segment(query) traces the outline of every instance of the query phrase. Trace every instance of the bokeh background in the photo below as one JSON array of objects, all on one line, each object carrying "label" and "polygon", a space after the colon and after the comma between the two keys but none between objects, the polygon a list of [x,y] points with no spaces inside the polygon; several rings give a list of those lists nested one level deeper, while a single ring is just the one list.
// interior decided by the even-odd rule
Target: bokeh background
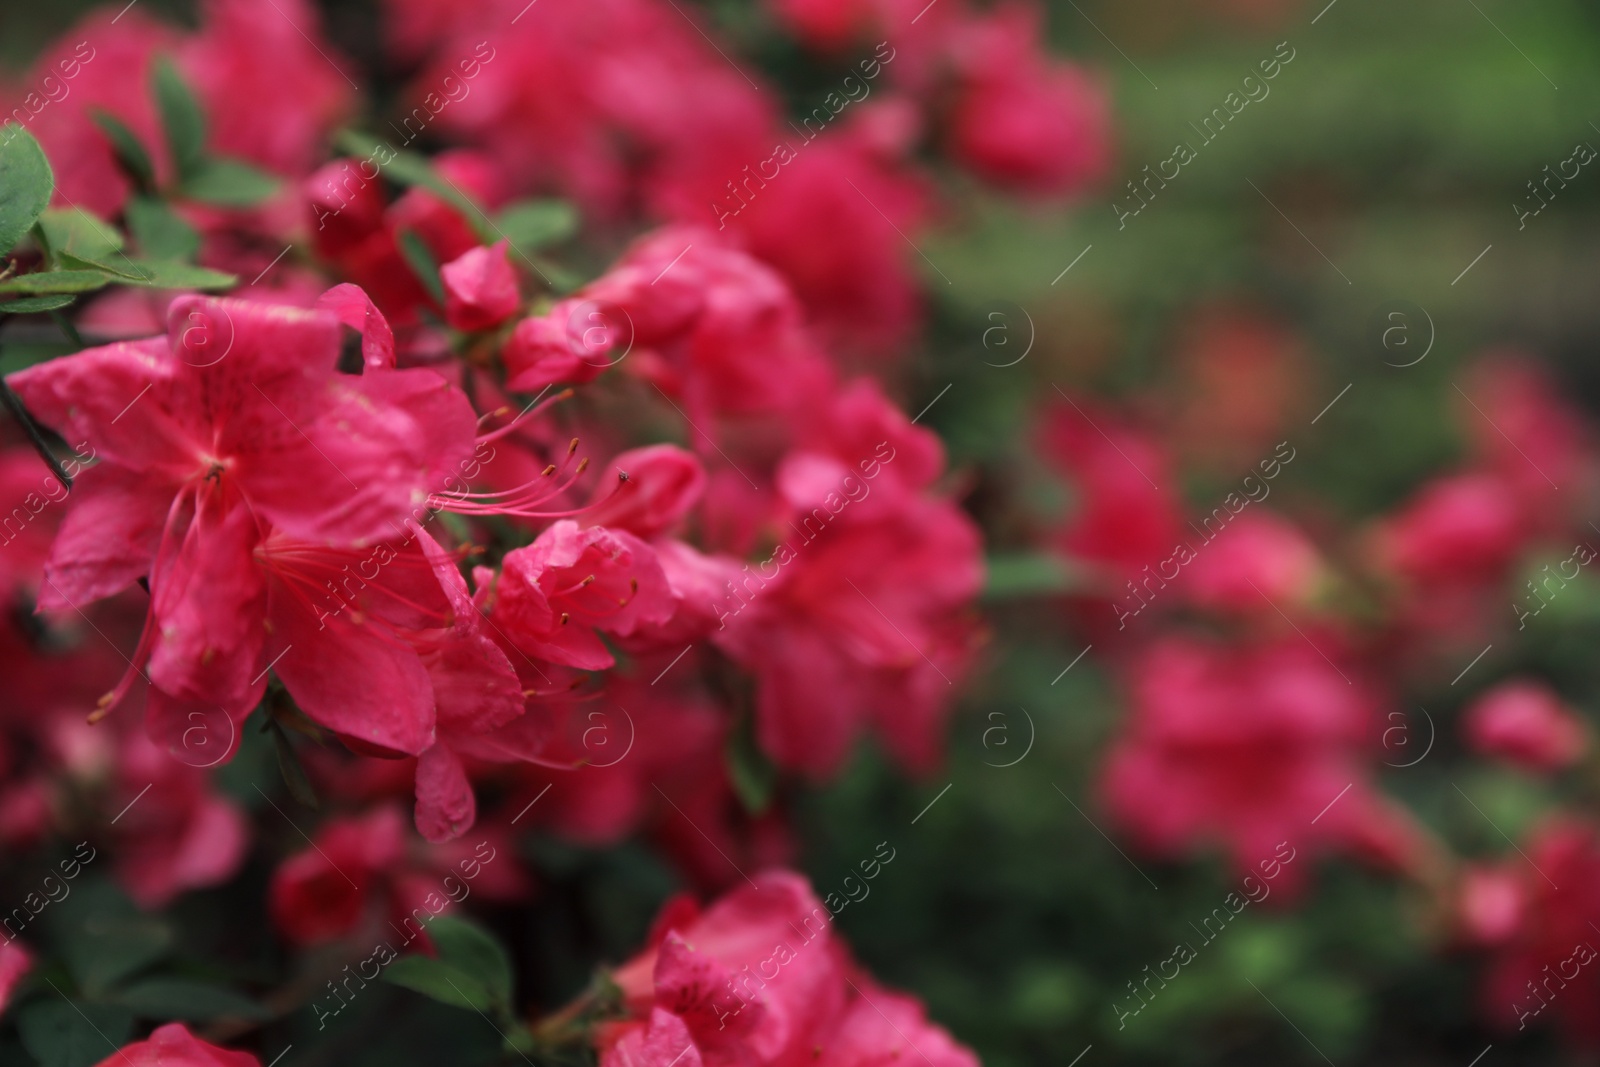
[{"label": "bokeh background", "polygon": [[[1119,1030],[1111,1003],[1236,884],[1221,858],[1179,863],[1144,856],[1113,830],[1096,798],[1096,774],[1124,704],[1120,681],[1094,650],[1062,674],[1095,635],[1069,603],[1082,574],[1039,548],[1075,508],[1072,483],[1040,456],[1036,425],[1056,389],[1139,414],[1166,435],[1191,505],[1208,508],[1256,458],[1259,442],[1292,439],[1299,457],[1275,486],[1275,506],[1314,529],[1351,528],[1390,509],[1465,453],[1455,384],[1484,351],[1511,346],[1546,364],[1568,400],[1593,411],[1600,392],[1600,304],[1593,292],[1600,181],[1588,168],[1522,229],[1512,205],[1582,140],[1600,144],[1600,7],[1571,0],[1527,4],[1498,0],[1316,0],[1068,0],[1048,6],[1055,48],[1095,68],[1113,88],[1118,161],[1113,180],[1066,207],[1032,208],[963,187],[921,252],[934,323],[901,369],[903,391],[944,439],[992,556],[986,653],[953,726],[946,769],[927,781],[908,781],[865,747],[837,783],[788,796],[801,826],[800,864],[822,892],[885,839],[898,851],[894,865],[838,921],[866,964],[888,983],[911,990],[991,1067],[1031,1064],[1114,1064],[1311,1063],[1466,1064],[1493,1040],[1492,1064],[1561,1061],[1550,1032],[1511,1042],[1482,1028],[1475,957],[1452,946],[1420,890],[1340,861],[1319,862],[1313,883],[1289,905],[1252,907],[1131,1025]],[[1451,686],[1447,670],[1404,696],[1431,711],[1438,740],[1417,766],[1383,770],[1379,783],[1464,856],[1499,857],[1515,839],[1555,804],[1593,804],[1600,778],[1577,776],[1555,786],[1466,757],[1454,729],[1462,703],[1499,677],[1530,672],[1548,679],[1589,716],[1600,697],[1600,587],[1586,576],[1563,598],[1558,624],[1497,640],[1467,685]],[[557,1005],[583,985],[595,964],[627,955],[676,881],[644,845],[593,853],[548,840],[531,843],[542,886],[535,906],[491,917],[516,948],[531,999]],[[467,1063],[494,1050],[465,1048],[448,1010],[381,988],[337,1041],[305,1042],[298,1064]],[[1286,40],[1296,56],[1245,111],[1123,228],[1111,204],[1138,177]],[[264,868],[222,891],[189,895],[165,920],[196,957],[234,940],[225,917],[260,910]],[[799,102],[818,73],[796,54],[769,45],[762,9],[732,2],[700,5],[726,38],[745,45]],[[5,5],[0,54],[16,70],[88,5]],[[328,34],[345,54],[378,73],[374,4],[322,2]],[[262,803],[241,785],[272,757],[254,738],[224,778],[248,807]],[[1399,308],[1413,346],[1400,356],[1381,337]],[[183,21],[186,5],[140,0],[143,7]],[[398,89],[374,73],[362,85],[380,101]],[[1456,783],[1484,809],[1461,804]]]}]

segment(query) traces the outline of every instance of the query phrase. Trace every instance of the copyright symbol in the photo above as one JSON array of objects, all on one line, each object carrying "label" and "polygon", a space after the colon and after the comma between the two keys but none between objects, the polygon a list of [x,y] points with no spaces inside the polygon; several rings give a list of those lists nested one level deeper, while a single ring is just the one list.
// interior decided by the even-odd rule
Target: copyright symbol
[{"label": "copyright symbol", "polygon": [[213,714],[199,710],[189,711],[187,721],[191,724],[182,731],[177,745],[169,747],[169,752],[181,762],[196,768],[209,768],[221,762],[232,748],[235,730],[233,720],[220,708]]},{"label": "copyright symbol", "polygon": [[1429,354],[1436,338],[1436,332],[1430,314],[1418,304],[1397,299],[1380,306],[1374,313],[1369,328],[1369,342],[1381,361],[1391,367],[1402,368],[1414,366]]},{"label": "copyright symbol", "polygon": [[225,307],[214,302],[196,303],[189,311],[173,347],[176,355],[193,367],[204,368],[214,365],[227,356],[235,341],[235,328],[230,314]]},{"label": "copyright symbol", "polygon": [[1015,311],[1028,326],[1028,335],[1024,343],[1011,335],[1011,328],[1015,315],[1006,311],[993,311],[988,313],[987,319],[991,324],[982,332],[981,343],[987,354],[1005,362],[995,362],[986,357],[983,361],[986,365],[999,368],[1014,366],[1029,354],[1036,338],[1036,331],[1030,314],[1021,305],[1014,305]]},{"label": "copyright symbol", "polygon": [[565,333],[575,355],[587,365],[608,368],[621,362],[630,352],[634,341],[635,329],[630,315],[625,309],[612,305],[603,305],[593,300],[579,300],[572,304],[568,312]]}]

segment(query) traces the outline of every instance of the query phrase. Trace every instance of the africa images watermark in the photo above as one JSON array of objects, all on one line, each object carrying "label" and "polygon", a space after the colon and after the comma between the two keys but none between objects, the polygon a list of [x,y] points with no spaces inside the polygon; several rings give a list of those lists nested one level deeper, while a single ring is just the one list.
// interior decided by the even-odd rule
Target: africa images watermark
[{"label": "africa images watermark", "polygon": [[[1215,940],[1247,905],[1264,901],[1271,892],[1270,882],[1281,873],[1282,867],[1293,861],[1297,853],[1287,840],[1277,845],[1273,857],[1260,861],[1261,880],[1257,880],[1254,874],[1245,875],[1242,881],[1243,897],[1236,891],[1229,891],[1222,904],[1201,920],[1201,928],[1190,924],[1202,938],[1201,948]],[[1151,1001],[1166,984],[1179,976],[1181,969],[1198,957],[1198,951],[1188,941],[1175,945],[1172,955],[1158,962],[1154,974],[1148,973],[1139,981]],[[1139,1001],[1140,1007],[1125,1010],[1113,1002],[1112,1007],[1117,1014],[1120,1030],[1125,1028],[1127,1019],[1142,1012],[1149,1004],[1131,979],[1126,985]],[[1170,963],[1175,969],[1168,975],[1163,968]],[[1151,988],[1151,981],[1159,983],[1159,988]],[[1149,973],[1152,968],[1147,964],[1142,970]]]},{"label": "africa images watermark", "polygon": [[[1197,558],[1199,550],[1214,541],[1251,502],[1261,503],[1271,494],[1269,484],[1296,455],[1296,450],[1286,441],[1277,445],[1272,457],[1258,463],[1262,475],[1258,480],[1254,473],[1244,476],[1241,485],[1244,497],[1235,492],[1227,493],[1222,504],[1201,520],[1201,528],[1192,527],[1205,538],[1198,547],[1186,541],[1174,547],[1172,555],[1153,565],[1147,564],[1143,569],[1144,576],[1139,586],[1131,579],[1126,583],[1138,606],[1129,608],[1119,603],[1111,604],[1119,621],[1119,630],[1125,628],[1127,620],[1140,613],[1155,597],[1157,592],[1179,576],[1182,568]],[[1170,564],[1173,573],[1168,574],[1165,569]],[[1214,521],[1216,525],[1215,532],[1210,528]],[[1288,455],[1282,453],[1287,447]]]},{"label": "africa images watermark", "polygon": [[887,858],[881,852],[889,843],[884,841],[875,846],[874,859],[859,861],[864,880],[858,885],[863,894],[858,898],[848,886],[854,875],[844,877],[844,883],[849,899],[844,901],[834,893],[828,893],[823,906],[816,908],[801,921],[801,928],[794,928],[801,939],[797,949],[787,941],[777,943],[768,957],[756,964],[754,974],[749,964],[724,982],[725,988],[738,1004],[727,1009],[719,1008],[713,1001],[712,1008],[718,1012],[718,1030],[726,1029],[729,1021],[737,1017],[749,1003],[760,1003],[759,992],[780,975],[782,967],[796,959],[799,951],[810,945],[850,902],[865,900],[870,891],[865,883],[876,877],[896,856],[896,850],[891,847]]},{"label": "africa images watermark", "polygon": [[[401,120],[402,129],[391,125],[402,137],[402,146],[411,144],[433,120],[451,104],[465,100],[471,91],[470,83],[496,55],[496,50],[485,41],[476,46],[472,56],[457,63],[461,78],[446,74],[439,83],[443,93],[427,92],[420,104]],[[317,213],[318,231],[324,229],[328,219],[337,217],[379,174],[382,168],[395,160],[399,154],[387,141],[378,141],[366,158],[357,162],[353,173],[349,161],[342,165],[342,180],[328,179],[324,186],[337,207],[312,203]]]},{"label": "africa images watermark", "polygon": [[[728,610],[718,610],[719,629],[725,629],[727,619],[740,613],[772,581],[777,579],[782,568],[798,556],[798,551],[819,537],[830,521],[840,515],[852,502],[859,503],[870,495],[871,487],[868,483],[880,474],[883,466],[893,461],[898,453],[886,440],[875,446],[874,457],[860,460],[857,466],[863,476],[848,474],[841,481],[839,490],[827,492],[820,504],[802,516],[797,528],[791,519],[790,525],[804,540],[794,541],[795,547],[788,541],[780,542],[766,560],[756,564],[756,573],[751,573],[751,564],[744,565],[742,577],[737,586],[731,579],[725,585],[738,606]],[[751,580],[760,584],[751,589]]]},{"label": "africa images watermark", "polygon": [[[390,926],[403,935],[402,949],[424,933],[426,924],[443,912],[450,902],[461,904],[471,892],[469,882],[481,872],[482,867],[496,859],[497,851],[485,839],[475,846],[472,858],[463,859],[457,862],[462,874],[459,880],[453,875],[446,875],[441,883],[448,900],[431,890],[401,923],[406,929]],[[326,984],[339,1007],[327,1011],[319,1004],[312,1005],[319,1022],[318,1030],[324,1029],[328,1019],[338,1015],[348,1004],[345,998],[339,996],[339,987],[343,987],[350,1000],[371,981],[376,981],[384,968],[400,957],[391,943],[386,941],[376,946],[371,954],[355,964],[356,974],[346,974],[337,987],[331,979]],[[370,976],[363,968],[366,963],[373,963],[374,969]],[[352,979],[359,983],[356,989],[349,987]],[[347,964],[342,970],[349,973],[351,966]],[[482,855],[486,847],[489,855]]]},{"label": "africa images watermark", "polygon": [[[895,59],[896,52],[886,41],[878,43],[873,58],[860,61],[861,79],[852,74],[845,77],[840,85],[844,95],[833,91],[825,97],[822,105],[813,109],[810,115],[801,120],[802,128],[790,126],[805,139],[800,142],[800,149],[816,138],[849,104],[862,101],[871,93],[869,82],[878,76],[883,66]],[[798,149],[786,141],[774,147],[773,154],[756,165],[756,173],[752,174],[748,163],[743,169],[744,178],[738,187],[732,179],[726,183],[735,207],[713,201],[711,207],[717,214],[719,231],[726,228],[727,220],[740,214],[754,199],[757,191],[779,176],[781,169],[798,157]],[[773,167],[769,175],[765,168],[769,165]],[[817,128],[811,129],[814,120]]]},{"label": "africa images watermark", "polygon": [[[29,491],[18,505],[7,515],[0,517],[0,546],[9,545],[18,538],[32,521],[51,503],[58,503],[67,498],[69,491],[57,477],[50,475],[42,479],[40,491]],[[76,476],[80,469],[95,458],[94,448],[84,441],[77,446],[72,457],[63,461],[62,467],[69,478]]]},{"label": "africa images watermark", "polygon": [[55,73],[42,75],[37,87],[26,94],[20,105],[12,109],[6,119],[8,125],[0,144],[8,144],[21,133],[23,128],[51,104],[63,102],[71,93],[70,82],[77,77],[83,67],[97,56],[96,50],[85,40],[76,45],[72,55],[56,62]]},{"label": "africa images watermark", "polygon": [[[59,861],[61,877],[52,874],[44,876],[40,887],[44,895],[37,892],[28,893],[21,907],[12,909],[11,913],[0,921],[8,942],[15,940],[19,933],[51,904],[63,901],[70,895],[71,889],[69,883],[81,873],[83,866],[96,859],[97,851],[85,841],[80,843],[74,851],[73,857]],[[14,931],[12,927],[14,921],[17,925]],[[84,855],[85,848],[89,854]]]},{"label": "africa images watermark", "polygon": [[[1550,565],[1546,564],[1542,569],[1546,573],[1537,587],[1531,578],[1526,584],[1539,603],[1538,609],[1526,610],[1513,602],[1512,607],[1519,620],[1518,631],[1525,629],[1527,620],[1538,615],[1549,605],[1544,595],[1538,591],[1541,587],[1552,601],[1556,594],[1579,576],[1580,568],[1595,560],[1597,552],[1586,541],[1575,546],[1572,555],[1557,565],[1557,574],[1549,574]],[[1565,572],[1568,564],[1574,566],[1570,575]],[[1551,589],[1551,582],[1558,583]]]}]

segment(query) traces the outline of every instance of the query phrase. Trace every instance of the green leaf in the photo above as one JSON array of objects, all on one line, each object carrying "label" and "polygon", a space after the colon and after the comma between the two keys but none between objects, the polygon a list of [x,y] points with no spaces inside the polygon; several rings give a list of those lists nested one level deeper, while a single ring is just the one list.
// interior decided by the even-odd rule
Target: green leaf
[{"label": "green leaf", "polygon": [[128,1009],[140,1017],[161,1020],[203,1021],[219,1018],[266,1019],[271,1013],[248,997],[232,989],[184,978],[158,977],[143,980],[121,988],[105,998],[104,1002]]},{"label": "green leaf", "polygon": [[156,183],[155,170],[150,156],[136,135],[119,119],[104,109],[91,107],[90,113],[93,120],[112,144],[113,150],[120,164],[145,189],[153,189]]},{"label": "green leaf", "polygon": [[0,255],[10,250],[28,233],[48,204],[54,185],[53,173],[42,150],[33,136],[21,128],[10,124],[0,128]]},{"label": "green leaf", "polygon": [[510,958],[504,947],[487,931],[463,918],[440,914],[428,925],[428,934],[443,961],[465,973],[480,983],[498,1008],[505,1009],[511,1005],[513,976]]},{"label": "green leaf", "polygon": [[765,811],[772,799],[776,787],[778,774],[775,767],[757,745],[750,720],[746,718],[739,727],[730,734],[725,752],[724,762],[736,794],[747,811],[757,815]]},{"label": "green leaf", "polygon": [[471,1010],[486,1011],[493,1006],[492,998],[486,986],[459,968],[442,960],[414,954],[405,956],[389,965],[384,972],[384,980],[422,994],[446,1004]]},{"label": "green leaf", "polygon": [[77,293],[95,290],[104,286],[114,279],[100,270],[63,270],[26,274],[0,282],[0,294],[9,293],[43,294],[56,293]]},{"label": "green leaf", "polygon": [[128,1011],[116,1007],[78,1003],[56,998],[37,1001],[27,1006],[18,1014],[17,1025],[23,1045],[41,1067],[90,1067],[108,1058],[131,1035],[133,1018]]},{"label": "green leaf", "polygon": [[129,265],[149,272],[149,278],[138,280],[118,279],[124,284],[136,285],[144,287],[169,289],[226,290],[237,284],[238,276],[190,264],[163,259],[134,258],[126,261]]},{"label": "green leaf", "polygon": [[445,305],[445,295],[437,264],[430,249],[415,232],[408,230],[398,230],[397,238],[402,256],[433,299],[440,306]]},{"label": "green leaf", "polygon": [[148,269],[137,266],[118,253],[115,260],[99,261],[64,252],[58,254],[57,258],[62,268],[69,270],[97,270],[115,276],[115,280],[133,284],[148,282],[152,275]]},{"label": "green leaf", "polygon": [[[34,341],[30,342],[12,342],[0,345],[0,378],[17,371],[44,361],[73,353],[81,348],[62,341]],[[18,302],[13,302],[0,307],[10,307]]]},{"label": "green leaf", "polygon": [[176,191],[183,198],[224,207],[249,207],[267,200],[277,192],[282,182],[276,177],[250,164],[238,160],[222,158],[211,158],[200,162],[194,172],[183,180]]},{"label": "green leaf", "polygon": [[191,261],[199,251],[200,241],[198,232],[162,201],[145,197],[136,197],[129,200],[124,211],[125,220],[142,256],[160,260]]},{"label": "green leaf", "polygon": [[301,804],[314,809],[319,808],[318,798],[288,736],[275,717],[267,720],[269,731],[273,738],[278,765],[290,794]]},{"label": "green leaf", "polygon": [[124,238],[114,225],[78,207],[62,209],[52,208],[41,213],[38,223],[48,242],[52,254],[68,253],[86,260],[103,260],[120,252],[124,246]]},{"label": "green leaf", "polygon": [[1055,595],[1083,589],[1087,580],[1058,558],[1045,554],[1027,555],[1015,555],[992,557],[986,561],[988,579],[983,595],[988,598],[998,598]]},{"label": "green leaf", "polygon": [[564,240],[576,233],[579,225],[579,216],[572,204],[562,200],[547,199],[522,201],[509,205],[496,219],[496,227],[514,249],[526,253]]},{"label": "green leaf", "polygon": [[166,136],[170,156],[180,180],[185,180],[198,171],[202,160],[205,135],[205,120],[195,97],[170,58],[163,57],[155,65],[153,71],[153,91]]},{"label": "green leaf", "polygon": [[55,938],[76,981],[88,996],[98,996],[169,953],[173,940],[173,930],[162,917],[143,913],[110,882],[93,880],[78,887],[73,897],[84,897],[73,906],[52,909],[46,913]]},{"label": "green leaf", "polygon": [[22,314],[43,312],[59,309],[70,305],[75,298],[70,295],[61,294],[45,296],[28,297],[0,303],[0,314]]}]

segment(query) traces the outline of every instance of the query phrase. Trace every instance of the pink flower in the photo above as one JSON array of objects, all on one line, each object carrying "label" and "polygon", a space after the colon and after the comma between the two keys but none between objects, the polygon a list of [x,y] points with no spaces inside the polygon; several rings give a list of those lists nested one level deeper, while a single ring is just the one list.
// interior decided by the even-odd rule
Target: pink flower
[{"label": "pink flower", "polygon": [[442,266],[440,272],[446,296],[445,318],[457,330],[474,331],[492,328],[511,316],[521,301],[515,272],[507,258],[507,242],[503,240],[492,246],[473,248]]},{"label": "pink flower", "polygon": [[873,25],[877,6],[870,0],[774,0],[770,5],[786,27],[814,49],[833,52],[849,44]]},{"label": "pink flower", "polygon": [[[610,358],[672,397],[686,400],[688,418],[699,424],[714,413],[743,414],[800,411],[832,383],[828,362],[804,328],[801,307],[783,277],[709,230],[670,226],[640,238],[608,272],[559,306],[562,329],[540,337],[542,344],[561,344],[563,337],[581,337],[584,356],[604,367],[604,351],[591,354],[591,342],[629,346]],[[532,388],[534,379],[517,379],[517,388]]]},{"label": "pink flower", "polygon": [[774,477],[779,492],[791,508],[802,515],[820,507],[838,508],[841,497],[849,499],[852,519],[890,516],[931,486],[945,469],[943,442],[932,431],[913,425],[904,412],[887,399],[876,381],[862,378],[845,387],[800,428],[794,447],[780,460]]},{"label": "pink flower", "polygon": [[[1128,665],[1131,702],[1127,719],[1105,762],[1100,791],[1118,823],[1144,848],[1167,856],[1207,843],[1222,844],[1239,870],[1249,871],[1284,842],[1304,852],[1311,845],[1357,851],[1391,865],[1421,844],[1370,784],[1365,749],[1372,740],[1376,709],[1371,695],[1297,635],[1276,642],[1232,648],[1184,637],[1164,637]],[[1291,884],[1303,882],[1309,863],[1285,868]],[[1324,649],[1332,647],[1326,634],[1314,637]]]},{"label": "pink flower", "polygon": [[1538,828],[1501,870],[1516,883],[1521,901],[1511,930],[1495,928],[1498,939],[1483,980],[1481,1004],[1488,1018],[1507,1033],[1552,1020],[1544,1017],[1546,1007],[1574,1043],[1589,1050],[1600,1046],[1600,960],[1596,960],[1594,924],[1600,924],[1600,839],[1592,825],[1561,815]]},{"label": "pink flower", "polygon": [[7,940],[0,944],[0,1015],[3,1015],[17,986],[33,968],[33,955],[25,946],[13,940]]},{"label": "pink flower", "polygon": [[699,501],[705,489],[707,478],[703,465],[693,454],[673,445],[660,444],[630,450],[615,456],[610,468],[627,475],[623,488],[606,496],[582,514],[583,525],[604,526],[627,531],[643,539],[650,540],[674,528]]},{"label": "pink flower", "polygon": [[916,998],[886,990],[856,968],[832,930],[834,898],[825,907],[801,876],[782,870],[762,873],[747,885],[740,885],[703,912],[686,898],[676,898],[664,907],[646,950],[612,973],[632,1019],[600,1031],[599,1042],[604,1067],[627,1067],[630,1063],[669,1066],[674,1055],[713,1067],[772,1067],[814,1061],[858,1067],[907,1062],[925,1056],[934,1067],[977,1067],[977,1059],[926,1018]]},{"label": "pink flower", "polygon": [[46,572],[41,607],[75,607],[111,594],[148,574],[151,592],[150,617],[127,676],[102,705],[110,708],[144,664],[153,683],[150,711],[153,737],[182,733],[192,709],[243,719],[263,692],[267,582],[255,559],[269,529],[277,536],[350,550],[393,533],[472,450],[475,418],[463,395],[429,370],[381,371],[357,377],[335,373],[342,329],[333,314],[187,296],[172,303],[168,337],[106,346],[27,368],[9,380],[35,416],[70,439],[91,442],[102,463],[82,473]]},{"label": "pink flower", "polygon": [[169,1023],[154,1030],[149,1038],[125,1046],[99,1062],[95,1067],[260,1067],[260,1061],[251,1054],[227,1050],[195,1038],[182,1023]]},{"label": "pink flower", "polygon": [[828,503],[794,515],[793,533],[753,570],[747,564],[722,604],[724,628],[715,636],[720,646],[757,677],[758,735],[764,750],[779,764],[818,777],[834,772],[844,761],[850,744],[870,722],[896,757],[915,769],[930,770],[938,760],[941,727],[975,639],[962,613],[981,586],[983,574],[978,534],[968,518],[949,502],[913,500],[888,519],[856,522],[848,514],[851,499],[835,492]]},{"label": "pink flower", "polygon": [[419,905],[435,913],[476,893],[498,900],[517,899],[529,889],[526,876],[518,866],[503,832],[481,829],[478,842],[423,847],[406,833],[405,818],[398,806],[385,804],[362,816],[331,818],[316,833],[312,845],[283,861],[273,873],[268,894],[269,911],[277,928],[296,945],[305,946],[387,930],[388,921],[400,928]]},{"label": "pink flower", "polygon": [[58,181],[54,198],[58,207],[76,205],[103,217],[116,216],[133,187],[116,160],[111,144],[92,119],[92,108],[106,109],[126,124],[147,148],[161,179],[171,179],[154,103],[148,90],[154,57],[173,43],[176,34],[135,10],[121,16],[109,10],[94,10],[38,58],[27,83],[45,88],[44,77],[67,89],[59,101],[50,101],[38,91],[18,103],[27,110],[39,109],[28,130],[40,141]]},{"label": "pink flower", "polygon": [[1440,477],[1427,484],[1395,515],[1383,522],[1379,535],[1379,553],[1400,576],[1422,586],[1489,581],[1501,576],[1523,544],[1527,533],[1524,513],[1511,489],[1503,480],[1488,474],[1470,473]]},{"label": "pink flower", "polygon": [[396,809],[384,806],[361,818],[333,819],[319,829],[312,846],[282,862],[274,872],[269,889],[269,908],[276,927],[297,944],[308,945],[330,940],[351,933],[366,914],[377,880],[398,865],[404,854],[404,819]]},{"label": "pink flower", "polygon": [[1582,413],[1563,396],[1561,384],[1552,380],[1548,372],[1519,351],[1503,351],[1487,354],[1472,369],[1465,384],[1470,402],[1460,401],[1456,417],[1482,463],[1517,488],[1528,511],[1539,518],[1544,531],[1558,525],[1569,509],[1557,489],[1591,476],[1594,468],[1593,436]]},{"label": "pink flower", "polygon": [[322,35],[316,6],[306,0],[275,0],[265,7],[248,0],[207,0],[202,6],[202,31],[184,43],[178,59],[207,115],[210,149],[247,160],[278,173],[298,177],[309,172],[324,149],[327,136],[351,115],[357,92],[347,79],[353,68]]},{"label": "pink flower", "polygon": [[1463,874],[1459,892],[1460,921],[1464,935],[1474,944],[1490,946],[1502,944],[1522,929],[1526,921],[1525,910],[1527,903],[1523,879],[1510,870],[1502,867],[1470,866]]},{"label": "pink flower", "polygon": [[1526,770],[1538,773],[1559,771],[1575,764],[1588,748],[1590,737],[1586,724],[1546,684],[1529,680],[1511,680],[1500,684],[1478,697],[1464,712],[1463,727],[1469,745],[1480,754],[1503,759]]},{"label": "pink flower", "polygon": [[528,737],[522,686],[505,653],[488,633],[455,562],[425,531],[413,524],[407,537],[358,550],[336,550],[273,536],[262,543],[257,555],[268,576],[270,639],[264,652],[298,706],[312,719],[333,731],[355,751],[382,756],[416,754],[417,829],[431,841],[445,841],[465,831],[475,820],[475,797],[460,758],[461,751],[499,762],[533,757],[538,748]]},{"label": "pink flower", "polygon": [[[727,723],[722,709],[692,686],[673,686],[674,680],[694,678],[694,652],[662,676],[674,656],[683,650],[681,644],[640,676],[611,679],[602,700],[554,700],[541,703],[551,737],[543,755],[550,761],[577,768],[553,779],[544,769],[526,771],[526,798],[507,807],[516,810],[552,786],[523,822],[542,822],[567,839],[592,847],[613,845],[640,827],[653,810],[661,809],[663,818],[682,819],[662,802],[657,786],[681,806],[694,804],[685,796],[712,784],[721,797],[729,795],[722,760]],[[715,834],[719,828],[713,823],[707,831]],[[696,826],[708,826],[697,815]]]},{"label": "pink flower", "polygon": [[1130,580],[1144,567],[1153,566],[1171,556],[1182,531],[1181,513],[1173,488],[1176,476],[1167,456],[1154,440],[1104,411],[1073,402],[1052,405],[1041,430],[1041,446],[1047,458],[1068,475],[1075,499],[1074,511],[1061,532],[1058,543],[1067,555],[1107,566],[1113,580]]},{"label": "pink flower", "polygon": [[[215,789],[204,769],[177,761],[133,730],[123,740],[118,759],[116,784],[106,816],[117,818],[113,830],[118,840],[113,856],[115,877],[130,896],[144,908],[161,908],[185,891],[219,885],[231,878],[244,861],[251,831],[242,809]],[[219,737],[214,746],[220,749],[229,742]]]},{"label": "pink flower", "polygon": [[954,1040],[948,1032],[929,1020],[923,1004],[913,996],[894,992],[861,975],[854,981],[853,997],[833,1030],[813,1054],[817,1062],[844,1067],[886,1067],[923,1061],[936,1067],[980,1067],[977,1055]]},{"label": "pink flower", "polygon": [[982,17],[972,16],[953,46],[962,86],[950,122],[951,153],[981,176],[1000,185],[1029,193],[1054,194],[1076,191],[1106,175],[1111,165],[1110,107],[1107,92],[1076,66],[1052,62],[1039,50],[1039,9],[1012,3]]},{"label": "pink flower", "polygon": [[625,354],[630,344],[631,332],[623,315],[610,315],[592,300],[570,299],[557,302],[545,315],[526,318],[517,324],[502,349],[502,358],[507,370],[507,389],[532,393],[554,383],[587,384],[615,362],[610,354],[620,348]]},{"label": "pink flower", "polygon": [[1310,603],[1324,568],[1315,546],[1296,526],[1274,513],[1251,508],[1232,521],[1214,540],[1201,545],[1181,582],[1191,601],[1200,607],[1231,614],[1276,616],[1279,609],[1289,613]]},{"label": "pink flower", "polygon": [[[867,143],[867,112],[861,112],[861,124],[849,119],[844,129],[805,135],[785,134],[783,145],[793,145],[793,160],[780,168],[763,163],[774,150],[769,146],[756,160],[771,179],[756,186],[737,172],[719,172],[714,185],[694,200],[695,211],[675,217],[711,221],[743,236],[750,252],[782,273],[804,305],[819,334],[835,349],[879,357],[907,342],[922,312],[916,268],[927,265],[905,245],[906,237],[915,242],[930,213],[929,188],[902,165]],[[749,203],[725,190],[728,176],[738,177]],[[707,204],[719,218],[706,217]]]},{"label": "pink flower", "polygon": [[553,190],[579,199],[591,213],[615,218],[660,171],[712,151],[724,140],[742,141],[777,125],[774,105],[739,72],[730,68],[693,22],[668,6],[642,0],[600,0],[585,4],[558,3],[528,8],[508,2],[487,3],[441,15],[424,0],[389,0],[405,52],[429,56],[416,78],[417,95],[436,90],[448,77],[468,88],[438,113],[433,125],[456,141],[478,146],[503,163],[519,188]]},{"label": "pink flower", "polygon": [[589,671],[611,667],[615,660],[598,636],[603,633],[627,636],[643,625],[666,622],[672,614],[672,593],[651,547],[627,532],[599,527],[582,528],[568,519],[552,525],[531,544],[506,553],[498,578],[486,568],[477,569],[478,600],[511,643],[526,654]]}]

